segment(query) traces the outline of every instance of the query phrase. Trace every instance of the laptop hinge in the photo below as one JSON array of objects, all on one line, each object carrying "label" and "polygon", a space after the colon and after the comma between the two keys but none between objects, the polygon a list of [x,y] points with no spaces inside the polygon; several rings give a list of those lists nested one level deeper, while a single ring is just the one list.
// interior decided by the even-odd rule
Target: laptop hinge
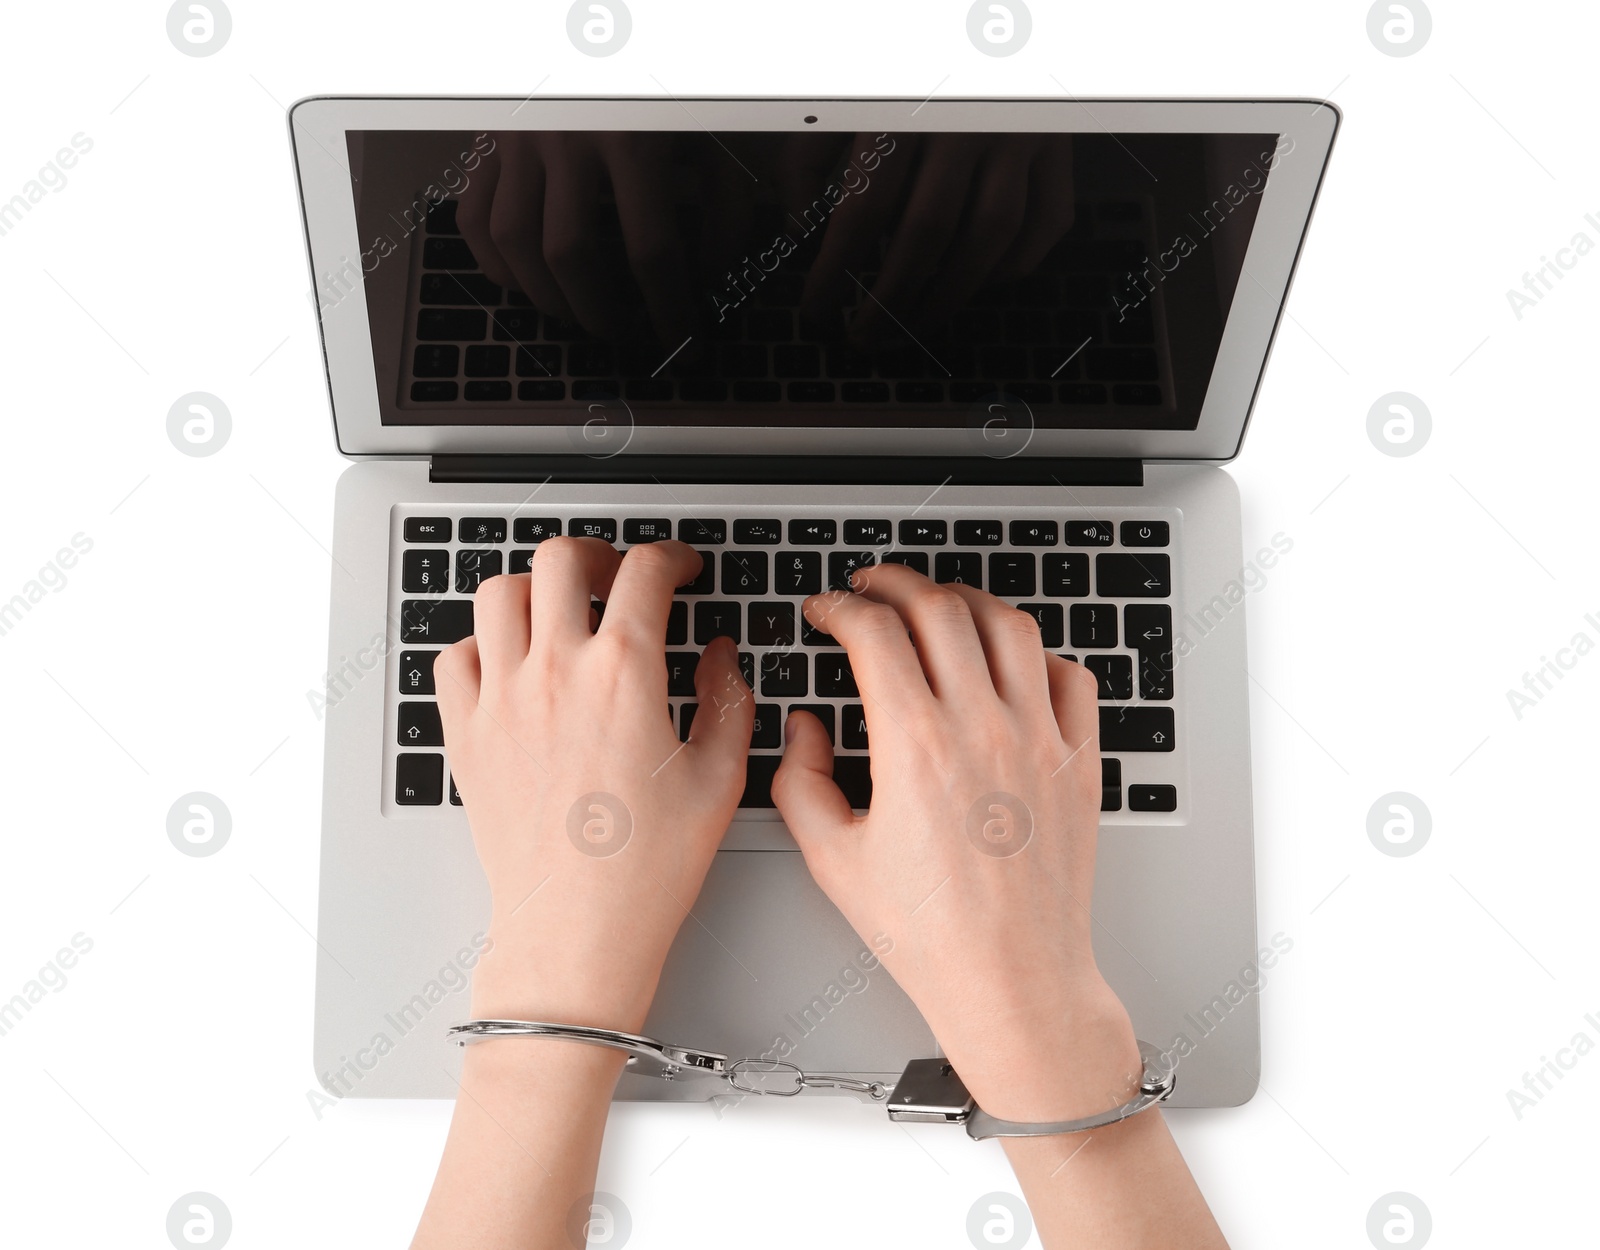
[{"label": "laptop hinge", "polygon": [[445,454],[432,456],[429,477],[434,483],[511,482],[758,484],[936,485],[1142,486],[1144,465],[1137,459],[953,456],[896,457],[886,456],[734,455],[701,456],[621,454],[607,458],[573,454]]}]

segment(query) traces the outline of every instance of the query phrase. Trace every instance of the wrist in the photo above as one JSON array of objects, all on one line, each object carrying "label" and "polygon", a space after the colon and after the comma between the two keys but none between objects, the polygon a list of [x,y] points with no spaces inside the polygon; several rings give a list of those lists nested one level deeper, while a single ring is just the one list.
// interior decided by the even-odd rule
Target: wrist
[{"label": "wrist", "polygon": [[1112,990],[1102,985],[1074,997],[1070,1007],[1048,1013],[1030,1012],[1003,1018],[979,1040],[952,1042],[946,1053],[979,1107],[1000,1119],[1034,1123],[1082,1118],[1115,1107],[1133,1097],[1142,1076],[1142,1062],[1130,1019]]},{"label": "wrist", "polygon": [[590,949],[584,957],[556,943],[501,938],[491,924],[491,944],[480,959],[472,980],[471,1009],[474,1018],[527,1019],[584,1025],[636,1033],[643,1027],[659,977],[659,966],[641,967],[639,960],[612,960]]}]

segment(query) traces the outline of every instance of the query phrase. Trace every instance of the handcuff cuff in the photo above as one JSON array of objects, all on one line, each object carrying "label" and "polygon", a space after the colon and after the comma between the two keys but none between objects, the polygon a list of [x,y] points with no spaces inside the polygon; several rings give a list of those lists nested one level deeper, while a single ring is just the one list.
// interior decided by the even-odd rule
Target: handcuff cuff
[{"label": "handcuff cuff", "polygon": [[[939,1058],[913,1059],[894,1085],[831,1074],[810,1073],[783,1061],[748,1059],[732,1060],[725,1054],[668,1044],[647,1036],[606,1029],[546,1022],[484,1019],[466,1022],[448,1029],[447,1036],[461,1045],[502,1037],[544,1037],[618,1050],[628,1055],[625,1071],[669,1081],[707,1077],[721,1079],[740,1094],[791,1097],[808,1088],[835,1089],[862,1095],[887,1105],[888,1119],[897,1122],[959,1124],[973,1140],[1077,1133],[1117,1123],[1168,1099],[1176,1086],[1176,1059],[1143,1041],[1138,1042],[1143,1070],[1135,1096],[1111,1110],[1073,1120],[1039,1123],[1006,1121],[981,1110],[949,1063]],[[777,1078],[776,1087],[764,1087],[758,1082],[767,1077]]]}]

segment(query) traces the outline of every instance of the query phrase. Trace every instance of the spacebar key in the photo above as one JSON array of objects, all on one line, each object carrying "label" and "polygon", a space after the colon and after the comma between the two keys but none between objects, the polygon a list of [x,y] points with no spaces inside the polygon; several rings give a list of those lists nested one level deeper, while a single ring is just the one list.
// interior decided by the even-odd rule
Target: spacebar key
[{"label": "spacebar key", "polygon": [[1102,753],[1141,752],[1169,752],[1174,750],[1174,712],[1171,707],[1116,707],[1099,708],[1100,749]]}]

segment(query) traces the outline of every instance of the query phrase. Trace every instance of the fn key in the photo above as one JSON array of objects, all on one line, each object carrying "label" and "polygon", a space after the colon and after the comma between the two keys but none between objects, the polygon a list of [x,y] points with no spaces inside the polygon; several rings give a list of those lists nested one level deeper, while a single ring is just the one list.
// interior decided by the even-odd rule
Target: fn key
[{"label": "fn key", "polygon": [[400,805],[440,805],[443,799],[443,755],[431,753],[402,753],[396,759],[395,802]]}]

